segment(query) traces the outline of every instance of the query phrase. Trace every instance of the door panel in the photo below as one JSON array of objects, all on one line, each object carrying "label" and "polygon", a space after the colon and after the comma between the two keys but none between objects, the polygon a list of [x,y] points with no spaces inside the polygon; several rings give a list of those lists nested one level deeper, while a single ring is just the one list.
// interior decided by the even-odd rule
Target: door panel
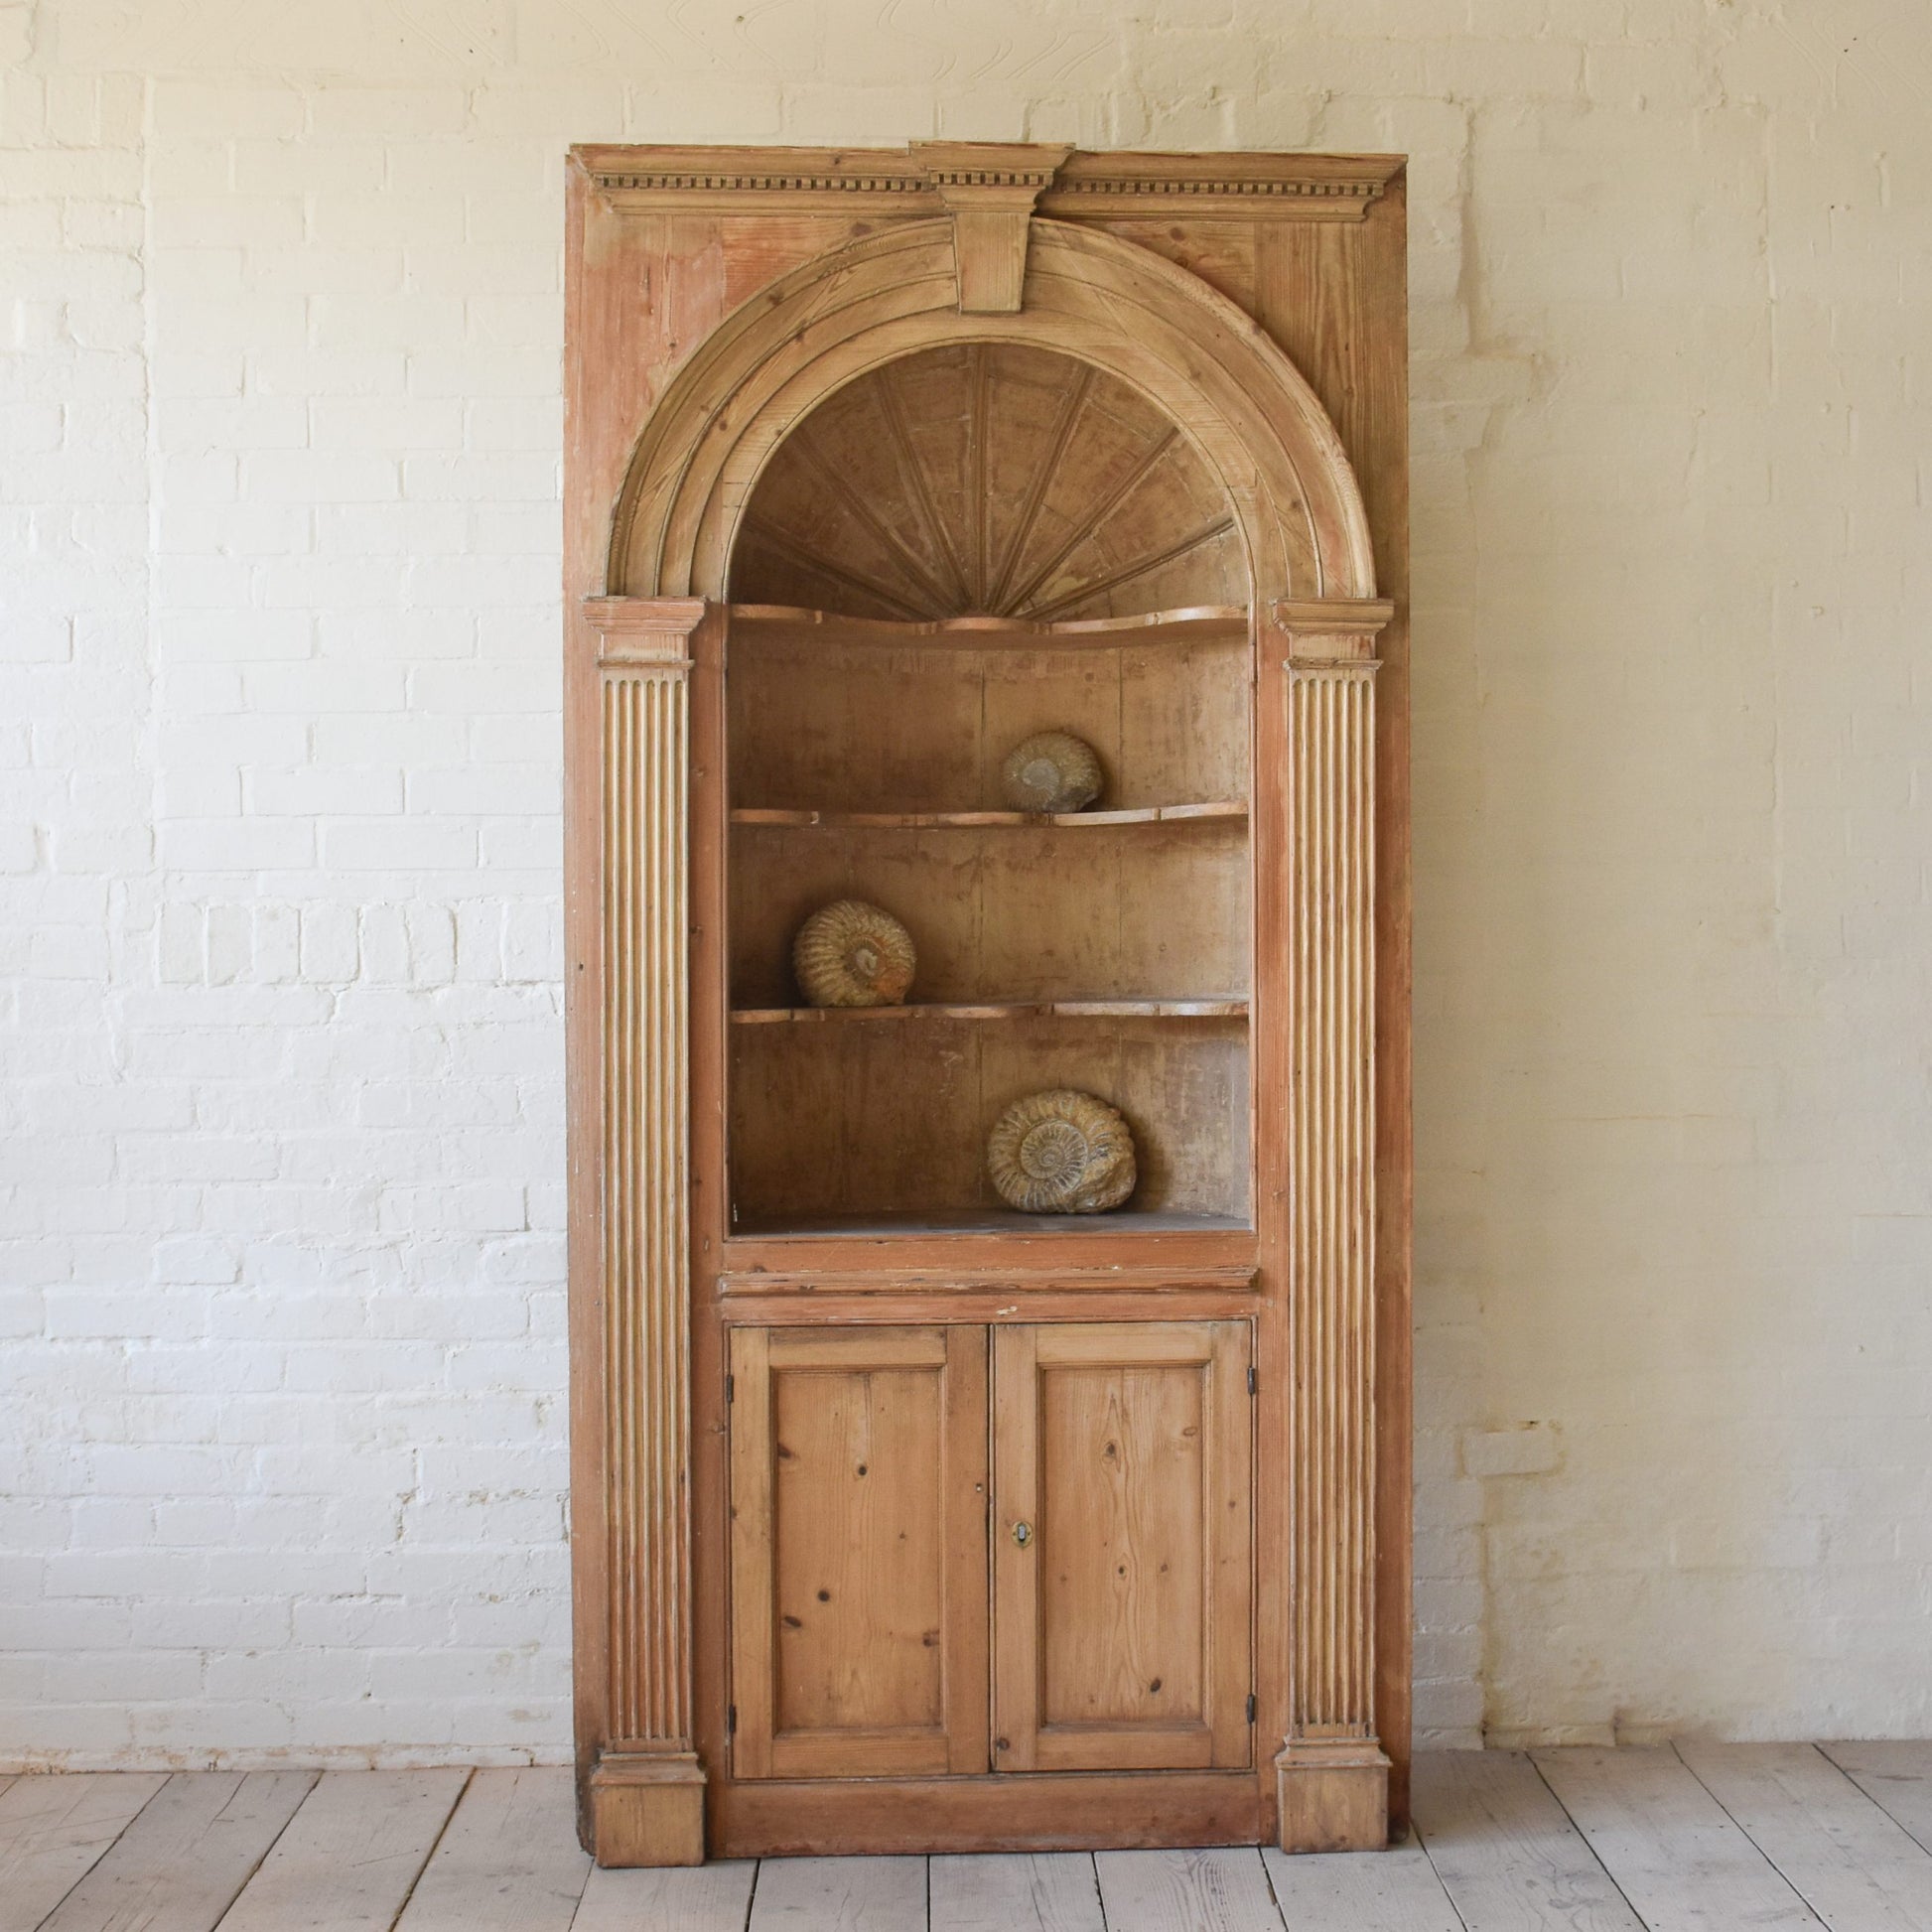
[{"label": "door panel", "polygon": [[908,1774],[987,1770],[986,1335],[979,1327],[734,1330],[732,1368],[734,1771],[737,1777]]},{"label": "door panel", "polygon": [[995,1766],[1003,1770],[1233,1767],[1248,1765],[1252,1588],[1250,1330],[1244,1321],[1000,1327],[994,1334]]}]

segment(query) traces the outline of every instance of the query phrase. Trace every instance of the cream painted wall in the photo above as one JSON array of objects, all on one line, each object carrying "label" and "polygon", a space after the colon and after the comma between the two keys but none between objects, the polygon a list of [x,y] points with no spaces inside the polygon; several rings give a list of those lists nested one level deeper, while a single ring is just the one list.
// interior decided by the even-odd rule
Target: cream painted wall
[{"label": "cream painted wall", "polygon": [[930,133],[1118,145],[1398,148],[1413,154],[1418,992],[1419,1723],[1439,1741],[1930,1732],[1932,1086],[1926,779],[1932,763],[1932,29],[1921,0],[1160,0],[1111,12],[1062,0],[19,0],[0,6],[0,1331],[8,1337],[0,1472],[0,1762],[555,1759],[568,1747],[556,713],[561,157],[571,139],[893,142]]}]

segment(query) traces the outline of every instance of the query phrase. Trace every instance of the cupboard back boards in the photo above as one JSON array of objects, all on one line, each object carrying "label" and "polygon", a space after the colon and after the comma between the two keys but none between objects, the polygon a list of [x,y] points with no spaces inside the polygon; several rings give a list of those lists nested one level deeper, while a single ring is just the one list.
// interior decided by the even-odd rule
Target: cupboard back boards
[{"label": "cupboard back boards", "polygon": [[[1409,1064],[1404,196],[1396,157],[1090,154],[1037,146],[923,143],[906,150],[583,148],[570,168],[566,466],[566,752],[574,1584],[579,1769],[586,1838],[605,1864],[693,1863],[707,1856],[1264,1842],[1298,1850],[1379,1847],[1406,1809],[1409,1650]],[[986,1135],[1013,1101],[1044,1087],[1095,1093],[1127,1118],[1139,1157],[1135,1192],[1110,1213],[1042,1217],[1008,1210],[988,1180]],[[904,1005],[842,1010],[806,1005],[788,965],[798,923],[838,897],[882,904],[911,932],[919,968]],[[1098,752],[1106,790],[1077,814],[1013,811],[999,769],[1017,743],[1071,730]]]}]

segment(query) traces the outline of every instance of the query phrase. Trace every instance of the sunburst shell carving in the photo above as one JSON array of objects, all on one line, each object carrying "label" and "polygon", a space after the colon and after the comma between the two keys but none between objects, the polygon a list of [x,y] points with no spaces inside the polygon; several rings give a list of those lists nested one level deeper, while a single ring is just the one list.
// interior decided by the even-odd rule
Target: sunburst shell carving
[{"label": "sunburst shell carving", "polygon": [[1120,1112],[1093,1095],[1078,1090],[1054,1089],[1033,1093],[1010,1106],[992,1129],[987,1148],[988,1173],[998,1193],[1011,1206],[1027,1213],[1097,1213],[1119,1206],[1131,1195],[1137,1179],[1136,1152],[1131,1131]]},{"label": "sunburst shell carving", "polygon": [[929,621],[976,615],[1057,621],[1200,605],[1247,603],[1247,576],[1229,498],[1185,438],[1149,400],[1114,377],[1060,352],[1007,344],[971,344],[929,348],[884,364],[853,381],[804,418],[781,443],[753,491],[736,546],[729,584],[738,602],[801,606],[889,620]]},{"label": "sunburst shell carving", "polygon": [[813,1007],[860,1008],[901,1004],[911,985],[917,961],[912,939],[903,924],[884,909],[856,899],[841,899],[820,908],[803,922],[793,942],[793,967],[803,998]]}]

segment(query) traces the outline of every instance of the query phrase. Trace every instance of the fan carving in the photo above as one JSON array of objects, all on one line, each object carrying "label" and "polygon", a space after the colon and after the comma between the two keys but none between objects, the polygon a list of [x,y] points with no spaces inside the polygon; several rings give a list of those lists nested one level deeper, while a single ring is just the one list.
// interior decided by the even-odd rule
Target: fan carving
[{"label": "fan carving", "polygon": [[1053,621],[1248,600],[1246,574],[1229,499],[1189,444],[1153,404],[1118,379],[1064,354],[1009,344],[967,344],[926,350],[881,365],[856,379],[803,419],[778,448],[751,495],[730,574],[734,601],[837,610],[853,616],[915,621],[984,616]]}]

